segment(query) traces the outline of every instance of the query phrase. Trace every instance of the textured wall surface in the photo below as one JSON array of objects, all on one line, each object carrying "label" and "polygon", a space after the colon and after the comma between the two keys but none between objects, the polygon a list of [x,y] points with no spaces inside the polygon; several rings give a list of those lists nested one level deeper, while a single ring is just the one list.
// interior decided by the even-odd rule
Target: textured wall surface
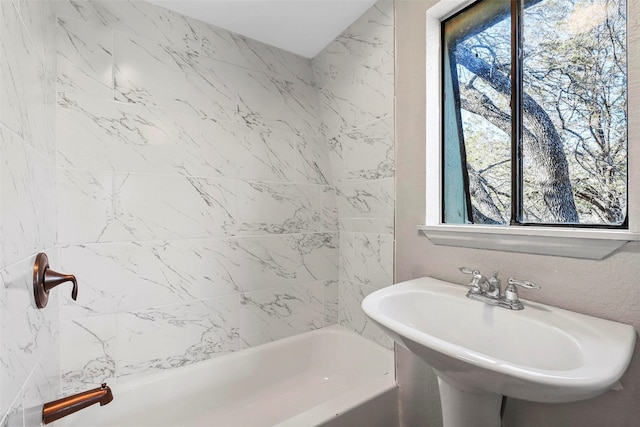
[{"label": "textured wall surface", "polygon": [[390,285],[393,280],[394,212],[394,6],[393,1],[381,0],[324,49],[312,62],[321,102],[325,133],[327,137],[337,199],[340,233],[339,323],[391,348],[391,341],[365,316],[360,307],[362,299],[374,290]]},{"label": "textured wall surface", "polygon": [[[423,276],[431,276],[461,284],[468,280],[456,271],[459,266],[466,265],[486,271],[500,270],[503,277],[511,275],[541,284],[542,289],[521,292],[524,298],[586,314],[630,324],[640,330],[640,243],[629,244],[603,261],[596,261],[437,246],[417,233],[415,226],[424,221],[425,197],[424,56],[425,10],[436,1],[398,2],[397,9],[398,48],[397,57],[397,139],[396,282]],[[629,369],[621,380],[623,391],[610,391],[598,398],[569,404],[541,404],[508,399],[504,427],[566,427],[637,426],[640,418],[640,354],[636,351]],[[441,425],[436,380],[425,368],[425,364],[405,351],[396,351],[398,376],[404,425],[413,426],[419,422],[432,426]],[[629,2],[629,81],[633,91],[638,91],[640,55],[632,48],[639,43],[639,25],[635,2]],[[637,110],[630,110],[630,138],[638,138]],[[638,159],[636,154],[630,160],[631,167],[637,167]],[[637,103],[630,97],[630,108],[637,108]]]},{"label": "textured wall surface", "polygon": [[58,319],[58,295],[53,293],[45,310],[37,310],[33,299],[32,277],[35,254],[46,250],[53,268],[58,264],[55,246],[56,231],[55,186],[55,17],[52,3],[44,1],[0,1],[0,280],[0,426],[7,415],[21,424],[23,410],[53,397],[57,391],[58,365],[57,331]]},{"label": "textured wall surface", "polygon": [[144,372],[177,367],[337,322],[338,234],[335,196],[331,182],[327,145],[321,130],[321,112],[310,61],[143,2],[58,2],[57,139],[58,240],[62,267],[78,276],[81,289],[77,303],[63,295],[60,312],[61,367],[64,392],[87,388],[104,380],[112,382]]}]

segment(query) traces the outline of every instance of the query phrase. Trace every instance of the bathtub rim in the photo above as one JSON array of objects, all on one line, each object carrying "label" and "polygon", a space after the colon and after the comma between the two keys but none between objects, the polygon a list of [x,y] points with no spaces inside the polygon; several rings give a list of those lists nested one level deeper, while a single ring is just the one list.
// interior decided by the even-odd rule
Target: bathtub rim
[{"label": "bathtub rim", "polygon": [[[383,375],[382,370],[378,370],[364,381],[358,383],[352,388],[341,392],[330,398],[281,420],[275,421],[273,427],[296,427],[301,425],[314,426],[323,425],[339,418],[340,415],[361,407],[374,399],[387,393],[397,393],[397,386],[395,378],[395,356],[393,350],[388,349],[340,325],[332,325],[237,351],[223,354],[203,361],[175,368],[144,374],[135,375],[135,377],[109,383],[112,388],[116,399],[120,391],[131,391],[142,387],[154,387],[154,384],[167,380],[171,381],[181,376],[188,376],[209,369],[216,369],[217,365],[228,363],[232,364],[240,358],[249,358],[253,355],[279,347],[285,347],[298,341],[304,342],[316,336],[340,335],[346,337],[350,340],[357,340],[358,351],[366,354],[371,351],[377,352],[376,357],[388,364],[388,370]],[[74,419],[60,420],[60,426],[75,426]]]}]

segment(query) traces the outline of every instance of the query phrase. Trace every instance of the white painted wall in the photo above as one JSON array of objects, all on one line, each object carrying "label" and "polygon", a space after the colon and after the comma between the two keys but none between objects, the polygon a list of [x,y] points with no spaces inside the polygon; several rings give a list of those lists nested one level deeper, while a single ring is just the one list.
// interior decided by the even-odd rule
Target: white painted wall
[{"label": "white painted wall", "polygon": [[[640,243],[628,244],[619,251],[603,261],[589,261],[566,258],[436,246],[418,233],[415,226],[424,222],[425,190],[425,155],[424,22],[425,12],[434,1],[400,1],[396,8],[396,112],[396,162],[397,166],[396,239],[396,282],[427,275],[462,284],[467,280],[456,269],[463,265],[488,271],[499,270],[503,276],[512,275],[542,284],[542,289],[522,292],[524,298],[583,313],[631,324],[640,330]],[[505,419],[505,427],[565,427],[636,426],[640,417],[640,353],[636,350],[631,366],[621,380],[624,390],[609,392],[599,398],[570,404],[539,404],[509,399]],[[404,426],[414,426],[421,422],[431,426],[441,425],[435,379],[424,363],[402,350],[396,350],[398,375]],[[637,71],[640,57],[632,47],[638,43],[636,35],[629,38],[630,83],[638,84]],[[629,13],[631,34],[638,34],[638,14]],[[638,132],[632,130],[629,138],[639,138]],[[526,330],[521,334],[526,340]]]}]

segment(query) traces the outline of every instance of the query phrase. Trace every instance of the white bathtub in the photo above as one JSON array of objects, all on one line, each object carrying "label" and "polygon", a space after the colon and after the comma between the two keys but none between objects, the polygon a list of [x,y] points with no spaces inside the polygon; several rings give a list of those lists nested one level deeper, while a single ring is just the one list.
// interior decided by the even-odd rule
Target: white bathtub
[{"label": "white bathtub", "polygon": [[334,426],[352,424],[339,420],[352,417],[358,410],[370,419],[361,425],[392,425],[395,411],[395,387],[393,353],[339,326],[332,326],[198,363],[112,386],[114,401],[103,407],[95,405],[58,421],[57,426],[136,426],[194,426],[247,427],[260,426],[301,427],[321,425]]}]

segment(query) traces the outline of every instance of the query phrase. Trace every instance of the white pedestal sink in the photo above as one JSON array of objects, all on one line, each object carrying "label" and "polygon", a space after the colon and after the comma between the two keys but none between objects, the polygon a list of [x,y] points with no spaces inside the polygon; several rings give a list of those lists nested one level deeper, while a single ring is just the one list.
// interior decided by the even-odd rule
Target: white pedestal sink
[{"label": "white pedestal sink", "polygon": [[439,379],[444,427],[500,427],[500,403],[503,395],[531,401],[561,403],[593,398],[605,392],[620,379],[629,364],[635,344],[636,332],[632,326],[580,314],[541,304],[524,301],[525,309],[519,311],[493,306],[466,298],[466,287],[426,277],[393,285],[370,294],[362,303],[363,310],[373,320],[395,341],[426,361],[434,370]]}]

